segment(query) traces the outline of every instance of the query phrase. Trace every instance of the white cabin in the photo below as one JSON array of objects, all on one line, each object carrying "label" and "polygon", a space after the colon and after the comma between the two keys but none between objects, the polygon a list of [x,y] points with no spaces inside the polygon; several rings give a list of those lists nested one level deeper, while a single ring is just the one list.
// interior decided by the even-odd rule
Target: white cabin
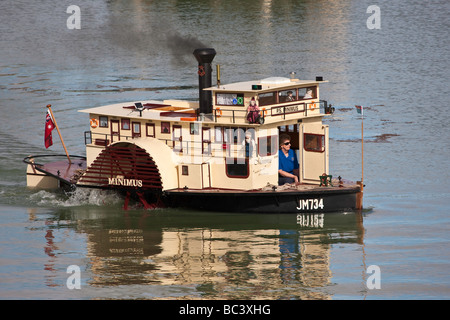
[{"label": "white cabin", "polygon": [[[85,134],[87,165],[87,174],[94,162],[107,147],[116,145],[126,148],[133,144],[150,156],[159,174],[162,190],[185,188],[202,190],[221,189],[252,190],[278,184],[278,165],[279,135],[284,132],[291,136],[292,149],[296,150],[299,161],[300,183],[318,185],[322,174],[328,174],[329,166],[328,127],[321,122],[326,113],[327,103],[319,98],[319,84],[327,81],[315,80],[302,80],[280,77],[274,77],[255,81],[240,82],[213,86],[202,89],[211,93],[212,99],[212,112],[206,113],[199,112],[199,103],[187,101],[173,100],[156,101],[150,100],[115,104],[87,109],[80,111],[89,114],[91,128]],[[141,172],[123,170],[108,176],[105,167],[98,167],[90,176],[108,178],[108,184],[139,184]],[[253,97],[259,109],[260,121],[251,124],[247,119],[247,109]],[[254,149],[250,152],[246,151],[244,139],[246,133],[250,133]],[[99,180],[82,177],[78,184],[96,184]],[[119,161],[125,161],[126,153],[119,156]]]}]

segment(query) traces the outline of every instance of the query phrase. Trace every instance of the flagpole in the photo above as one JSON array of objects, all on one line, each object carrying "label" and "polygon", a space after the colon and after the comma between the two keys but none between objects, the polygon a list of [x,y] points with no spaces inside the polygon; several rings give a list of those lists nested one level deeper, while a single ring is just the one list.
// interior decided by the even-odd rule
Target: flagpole
[{"label": "flagpole", "polygon": [[364,142],[363,125],[363,119],[364,117],[362,112],[361,117],[362,115],[361,120],[361,150],[362,162],[361,160],[362,166],[362,176],[361,181],[363,185],[364,179]]},{"label": "flagpole", "polygon": [[61,141],[65,151],[67,157],[69,162],[69,164],[71,164],[71,160],[68,153],[67,149],[65,145],[60,131],[55,118],[52,111],[50,103],[49,105],[48,103],[47,107],[51,115],[53,121],[57,130]]},{"label": "flagpole", "polygon": [[361,106],[361,157],[362,157],[361,161],[362,169],[361,167],[362,172],[360,188],[361,188],[360,194],[360,198],[359,209],[360,211],[363,207],[363,202],[364,182],[364,142],[363,125],[363,121],[364,117],[363,112],[363,106]]},{"label": "flagpole", "polygon": [[357,111],[361,114],[361,163],[362,169],[361,167],[362,172],[361,181],[356,182],[360,185],[360,191],[357,197],[357,209],[361,210],[362,208],[363,191],[364,187],[364,142],[363,125],[363,121],[364,117],[363,112],[364,107],[362,106],[356,106]]}]

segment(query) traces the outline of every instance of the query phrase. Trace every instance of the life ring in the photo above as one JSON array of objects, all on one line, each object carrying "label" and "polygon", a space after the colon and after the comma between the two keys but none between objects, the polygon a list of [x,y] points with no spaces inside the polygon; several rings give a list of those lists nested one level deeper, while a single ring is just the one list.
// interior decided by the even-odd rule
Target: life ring
[{"label": "life ring", "polygon": [[222,116],[222,110],[220,108],[216,108],[216,117],[218,118]]},{"label": "life ring", "polygon": [[99,121],[97,119],[93,118],[91,119],[90,120],[90,125],[92,128],[96,128],[99,124]]},{"label": "life ring", "polygon": [[268,112],[266,108],[263,108],[261,109],[263,114],[265,115],[263,116],[267,116],[267,112]]},{"label": "life ring", "polygon": [[316,108],[317,107],[315,102],[313,102],[309,105],[309,109],[311,110],[315,110]]}]

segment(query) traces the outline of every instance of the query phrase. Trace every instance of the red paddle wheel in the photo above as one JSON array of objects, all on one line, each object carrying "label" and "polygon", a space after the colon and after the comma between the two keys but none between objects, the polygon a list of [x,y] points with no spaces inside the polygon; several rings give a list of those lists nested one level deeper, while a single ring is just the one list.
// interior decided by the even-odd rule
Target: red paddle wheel
[{"label": "red paddle wheel", "polygon": [[[129,198],[131,194],[136,194],[146,208],[153,208],[158,206],[159,198],[162,188],[161,176],[156,164],[150,155],[143,149],[133,143],[121,142],[106,147],[98,156],[87,169],[85,173],[80,179],[78,185],[114,189],[126,192],[125,209],[127,208]],[[148,194],[152,194],[157,201],[153,204],[149,204],[146,200]]]}]

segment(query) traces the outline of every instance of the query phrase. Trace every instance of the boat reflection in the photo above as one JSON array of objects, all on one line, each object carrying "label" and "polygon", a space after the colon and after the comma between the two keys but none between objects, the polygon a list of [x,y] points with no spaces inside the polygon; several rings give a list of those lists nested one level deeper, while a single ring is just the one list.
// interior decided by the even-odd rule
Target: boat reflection
[{"label": "boat reflection", "polygon": [[94,287],[144,285],[173,286],[189,288],[184,296],[172,296],[167,292],[153,298],[158,299],[312,299],[328,299],[332,297],[323,288],[331,284],[330,250],[333,244],[340,243],[363,244],[362,213],[297,216],[293,215],[262,215],[226,214],[171,210],[111,212],[111,208],[97,207],[80,210],[62,208],[57,219],[73,221],[75,231],[86,234],[90,276],[89,285]]}]

